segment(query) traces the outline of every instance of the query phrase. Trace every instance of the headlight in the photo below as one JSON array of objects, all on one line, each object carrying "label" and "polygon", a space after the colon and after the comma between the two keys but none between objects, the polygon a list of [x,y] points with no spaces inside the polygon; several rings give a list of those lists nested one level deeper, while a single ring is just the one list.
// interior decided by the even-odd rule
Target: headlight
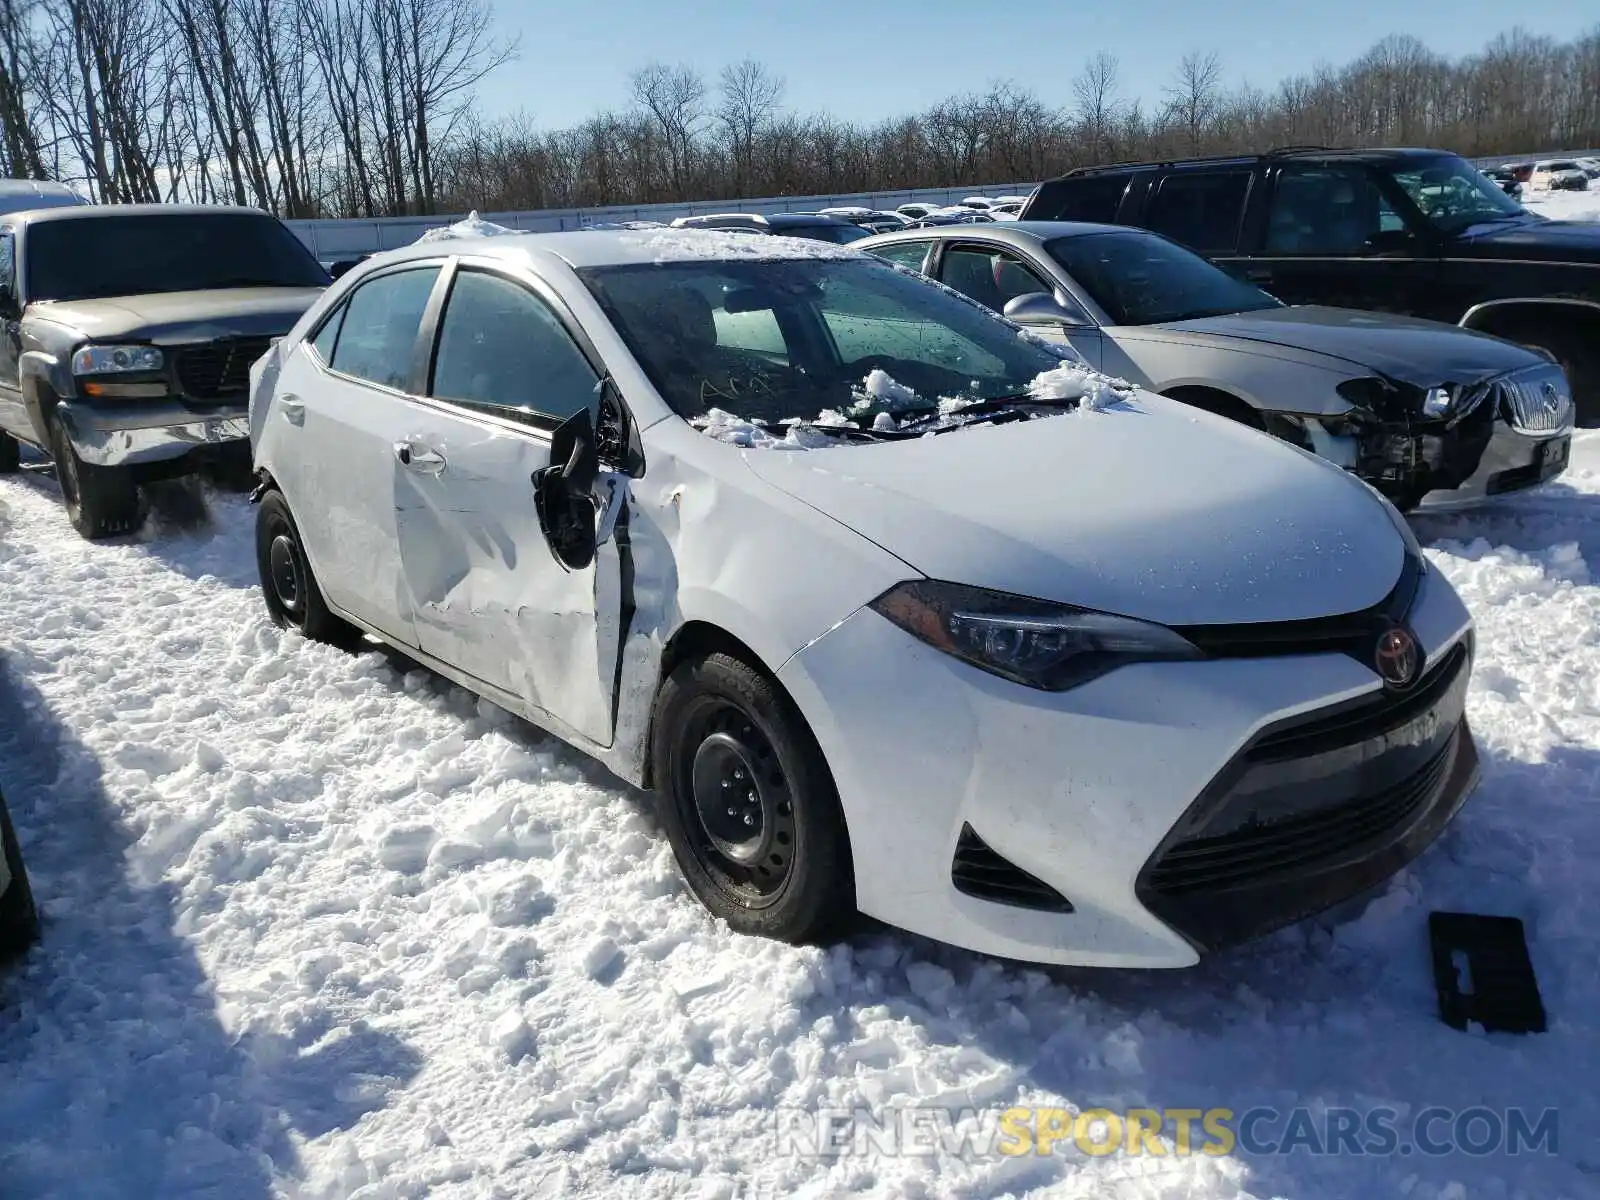
[{"label": "headlight", "polygon": [[1435,387],[1426,392],[1423,402],[1422,411],[1424,416],[1430,418],[1441,418],[1448,414],[1454,401],[1454,396],[1451,390],[1445,387]]},{"label": "headlight", "polygon": [[1201,650],[1164,625],[969,586],[937,581],[909,581],[891,589],[870,604],[876,612],[929,645],[981,669],[1023,685],[1047,691],[1064,691],[1132,662],[1191,660],[1203,657]]},{"label": "headlight", "polygon": [[162,351],[152,346],[136,345],[90,345],[75,351],[71,361],[72,370],[75,375],[90,375],[125,372],[159,371],[165,363]]}]

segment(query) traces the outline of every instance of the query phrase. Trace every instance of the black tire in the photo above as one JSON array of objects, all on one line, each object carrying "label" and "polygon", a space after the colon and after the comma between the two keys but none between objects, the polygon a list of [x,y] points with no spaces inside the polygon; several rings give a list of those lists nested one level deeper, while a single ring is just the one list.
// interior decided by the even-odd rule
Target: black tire
[{"label": "black tire", "polygon": [[842,929],[855,914],[854,877],[847,831],[832,778],[818,745],[794,704],[769,677],[729,654],[717,653],[680,663],[663,683],[654,708],[651,775],[661,800],[661,818],[684,878],[705,907],[736,931],[796,943],[820,940]]},{"label": "black tire", "polygon": [[270,618],[280,627],[296,629],[310,639],[350,649],[362,642],[362,632],[333,613],[327,606],[303,548],[296,524],[281,491],[269,490],[259,502],[256,527],[257,560],[263,596]]},{"label": "black tire", "polygon": [[17,473],[20,469],[20,444],[15,438],[8,434],[0,431],[0,475]]},{"label": "black tire", "polygon": [[52,414],[49,424],[52,455],[70,523],[85,539],[94,540],[134,533],[145,523],[146,511],[143,498],[131,472],[126,468],[100,466],[83,462],[73,449],[60,418]]},{"label": "black tire", "polygon": [[9,883],[0,898],[0,961],[10,960],[22,954],[36,941],[39,933],[38,914],[16,835],[3,799],[0,797],[0,843],[9,876]]}]

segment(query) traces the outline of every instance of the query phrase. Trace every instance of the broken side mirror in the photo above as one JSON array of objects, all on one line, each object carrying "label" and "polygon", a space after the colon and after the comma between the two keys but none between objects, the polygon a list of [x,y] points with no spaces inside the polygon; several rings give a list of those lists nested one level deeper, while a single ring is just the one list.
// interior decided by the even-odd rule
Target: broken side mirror
[{"label": "broken side mirror", "polygon": [[593,415],[586,407],[562,423],[552,434],[550,465],[532,474],[535,504],[541,530],[554,557],[567,570],[582,570],[591,564],[596,554],[598,506],[592,491],[600,470]]},{"label": "broken side mirror", "polygon": [[1024,326],[1052,326],[1081,327],[1088,324],[1087,315],[1062,302],[1059,298],[1043,291],[1018,295],[1004,305],[1003,314],[1007,319]]}]

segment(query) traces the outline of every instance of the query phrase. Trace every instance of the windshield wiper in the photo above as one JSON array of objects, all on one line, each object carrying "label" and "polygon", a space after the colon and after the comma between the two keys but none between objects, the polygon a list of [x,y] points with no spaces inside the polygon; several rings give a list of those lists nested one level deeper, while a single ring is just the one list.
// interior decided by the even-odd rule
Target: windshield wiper
[{"label": "windshield wiper", "polygon": [[982,400],[944,411],[937,406],[920,406],[916,408],[900,410],[890,415],[897,418],[908,413],[913,419],[900,422],[901,429],[920,427],[935,419],[948,419],[966,424],[967,419],[980,417],[991,418],[1024,411],[1031,408],[1056,409],[1076,408],[1082,401],[1082,396],[1067,398],[1037,398],[1028,393],[1017,393]]}]

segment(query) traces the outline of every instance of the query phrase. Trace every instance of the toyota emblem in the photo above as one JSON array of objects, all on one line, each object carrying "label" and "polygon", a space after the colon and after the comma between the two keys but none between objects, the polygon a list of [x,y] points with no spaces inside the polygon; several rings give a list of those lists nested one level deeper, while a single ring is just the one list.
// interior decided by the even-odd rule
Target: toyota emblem
[{"label": "toyota emblem", "polygon": [[1378,674],[1389,687],[1396,689],[1406,689],[1416,682],[1421,662],[1421,654],[1414,636],[1406,629],[1396,626],[1385,631],[1378,639],[1374,655],[1374,665]]}]

